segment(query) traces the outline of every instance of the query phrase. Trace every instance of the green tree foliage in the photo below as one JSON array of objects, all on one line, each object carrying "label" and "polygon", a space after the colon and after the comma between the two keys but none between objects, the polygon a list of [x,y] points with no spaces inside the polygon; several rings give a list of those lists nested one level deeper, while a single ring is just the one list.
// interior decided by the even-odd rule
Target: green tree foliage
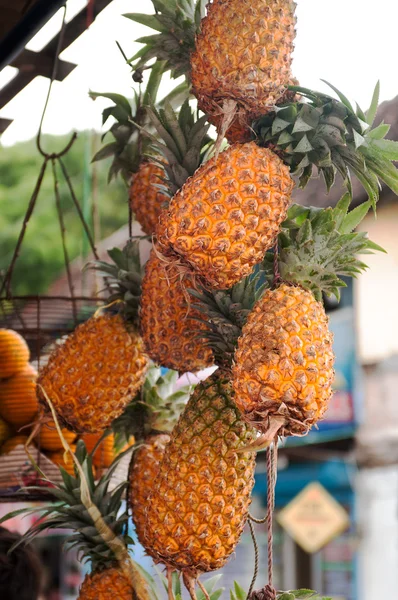
[{"label": "green tree foliage", "polygon": [[[64,261],[55,202],[51,165],[49,163],[34,212],[28,226],[20,256],[14,272],[12,290],[15,295],[45,293],[49,286],[64,270]],[[36,148],[35,141],[31,140],[8,148],[0,148],[0,271],[3,275],[10,262],[22,224],[25,213],[41,167],[42,159]],[[120,179],[108,185],[107,180],[109,160],[96,164],[97,184],[97,207],[100,217],[102,240],[127,222],[128,218],[128,196],[126,186]],[[82,254],[84,233],[63,177],[59,171],[61,203],[65,221],[67,245],[71,260]],[[64,158],[64,162],[70,174],[77,198],[82,206],[87,133],[81,132],[72,148]],[[68,138],[63,136],[43,136],[43,147],[49,151],[56,151],[64,146]],[[101,145],[98,140],[97,148]]]}]

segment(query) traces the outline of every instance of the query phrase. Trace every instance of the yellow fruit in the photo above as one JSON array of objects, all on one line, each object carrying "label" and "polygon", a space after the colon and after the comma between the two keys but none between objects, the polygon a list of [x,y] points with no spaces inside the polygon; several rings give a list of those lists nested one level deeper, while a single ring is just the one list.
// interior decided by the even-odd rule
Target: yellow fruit
[{"label": "yellow fruit", "polygon": [[332,335],[328,328],[328,320],[322,304],[316,301],[312,293],[302,288],[283,284],[274,290],[267,290],[257,303],[249,316],[238,344],[233,371],[233,380],[237,405],[245,419],[265,434],[272,428],[276,417],[286,419],[279,431],[280,435],[301,435],[307,433],[310,427],[319,420],[325,411],[332,392],[331,388],[334,376],[333,365]]},{"label": "yellow fruit", "polygon": [[192,278],[187,274],[182,283],[178,269],[171,260],[167,265],[153,251],[147,264],[142,284],[141,309],[141,332],[147,353],[153,361],[161,366],[177,370],[182,373],[189,372],[195,372],[213,364],[211,350],[198,339],[197,334],[200,330],[207,331],[206,326],[197,320],[202,314],[191,305],[192,300],[186,288],[193,288]]},{"label": "yellow fruit", "polygon": [[166,177],[165,171],[156,164],[148,162],[142,162],[138,171],[132,177],[129,193],[131,209],[134,213],[144,232],[148,235],[152,235],[155,231],[158,221],[159,215],[163,206],[168,204],[170,197],[157,187],[164,184],[162,180]]},{"label": "yellow fruit", "polygon": [[158,477],[160,464],[163,458],[166,445],[171,437],[167,434],[156,434],[148,437],[134,452],[129,475],[130,486],[129,491],[130,504],[132,509],[132,516],[138,539],[141,544],[145,544],[145,539],[144,532],[148,499],[155,481]]},{"label": "yellow fruit", "polygon": [[238,119],[250,121],[273,108],[283,95],[291,77],[291,65],[295,27],[295,3],[291,0],[228,0],[215,0],[207,5],[207,16],[201,21],[201,29],[196,39],[194,52],[191,57],[191,74],[194,93],[198,99],[200,108],[205,112],[213,115],[222,112],[224,100],[232,100],[238,103]]},{"label": "yellow fruit", "polygon": [[254,431],[241,418],[233,401],[232,384],[217,373],[202,383],[198,384],[175,428],[165,451],[159,474],[154,480],[153,489],[147,503],[147,515],[144,536],[144,546],[155,559],[183,571],[185,575],[193,576],[222,567],[234,551],[247,519],[253,480],[255,462],[253,453],[237,451],[254,440]]},{"label": "yellow fruit", "polygon": [[9,424],[4,421],[4,420],[0,418],[0,447],[7,440],[12,436],[12,429]]},{"label": "yellow fruit", "polygon": [[111,567],[93,574],[86,575],[80,590],[78,600],[131,600],[135,597],[131,583],[119,568],[115,567]]},{"label": "yellow fruit", "polygon": [[28,364],[24,369],[9,379],[0,381],[0,415],[9,423],[17,429],[34,421],[38,411],[38,403],[36,391],[36,383],[37,373],[33,367]]},{"label": "yellow fruit", "polygon": [[243,145],[234,145],[200,167],[175,196],[161,215],[157,233],[160,249],[165,255],[172,248],[211,288],[228,289],[251,272],[254,265],[262,260],[266,251],[274,244],[281,224],[285,218],[291,195],[293,184],[288,168],[276,154],[251,142]]},{"label": "yellow fruit", "polygon": [[25,446],[25,445],[28,440],[28,436],[22,435],[18,435],[13,437],[12,437],[5,441],[2,445],[0,449],[0,453],[3,455],[8,454],[18,446],[20,445]]},{"label": "yellow fruit", "polygon": [[105,314],[90,319],[78,327],[67,339],[64,344],[60,345],[50,357],[48,363],[40,373],[38,380],[38,393],[40,401],[47,411],[48,405],[41,387],[48,396],[64,425],[72,431],[96,433],[105,430],[115,418],[119,416],[142,384],[147,370],[148,360],[144,353],[142,339],[133,331],[129,332],[122,317],[118,315]]},{"label": "yellow fruit", "polygon": [[[39,433],[36,439],[36,443],[38,447],[42,450],[48,451],[52,451],[63,450],[63,446],[62,442],[55,425],[54,421],[50,422],[42,425]],[[66,441],[70,444],[75,441],[76,437],[76,433],[72,432],[65,428],[62,429],[62,434]]]},{"label": "yellow fruit", "polygon": [[[64,468],[67,473],[73,476],[75,475],[74,467],[75,463],[69,453],[66,456],[66,461],[64,451],[57,451],[59,452],[49,453],[48,458],[55,464]],[[70,448],[74,454],[76,450],[76,445],[70,445]]]},{"label": "yellow fruit", "polygon": [[24,339],[15,331],[6,329],[0,329],[0,379],[8,378],[16,374],[25,369],[30,357],[29,349]]}]

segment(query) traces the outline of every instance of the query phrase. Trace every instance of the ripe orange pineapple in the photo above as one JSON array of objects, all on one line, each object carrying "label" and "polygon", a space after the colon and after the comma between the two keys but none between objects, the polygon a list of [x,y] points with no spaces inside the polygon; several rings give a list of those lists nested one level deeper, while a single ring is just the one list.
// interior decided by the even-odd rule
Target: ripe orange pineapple
[{"label": "ripe orange pineapple", "polygon": [[142,340],[137,332],[136,323],[140,290],[140,270],[138,245],[132,242],[127,245],[123,252],[116,249],[109,252],[116,266],[98,262],[97,268],[106,272],[109,284],[114,292],[109,301],[121,300],[121,314],[107,313],[92,317],[80,326],[51,354],[47,364],[40,372],[38,380],[38,393],[41,404],[48,410],[46,395],[49,397],[64,426],[78,433],[88,432],[93,433],[103,431],[122,413],[129,402],[143,383],[148,365],[148,359],[144,352]]},{"label": "ripe orange pineapple", "polygon": [[[242,126],[272,109],[282,98],[290,81],[293,45],[295,34],[295,2],[291,0],[276,0],[272,3],[268,0],[231,0],[227,2],[223,0],[215,0],[207,6],[207,16],[202,20],[199,33],[196,38],[195,49],[191,56],[191,76],[194,94],[198,99],[199,107],[205,112],[218,117],[226,110],[225,101],[234,102],[237,106],[237,114],[233,127]],[[241,135],[239,141],[244,141]]]},{"label": "ripe orange pineapple", "polygon": [[6,379],[24,370],[28,363],[30,356],[30,351],[24,339],[16,331],[5,329],[0,329],[0,379]]},{"label": "ripe orange pineapple", "polygon": [[280,435],[303,435],[323,416],[332,393],[334,355],[332,347],[333,338],[328,328],[328,320],[321,302],[316,301],[311,291],[286,284],[282,284],[274,290],[267,290],[256,305],[244,327],[237,351],[235,355],[234,382],[237,406],[247,420],[263,432],[269,431],[272,426],[271,419],[281,418]]},{"label": "ripe orange pineapple", "polygon": [[132,517],[140,543],[145,546],[144,529],[148,498],[154,482],[158,476],[159,466],[162,459],[166,445],[170,438],[170,434],[181,413],[194,386],[177,386],[178,372],[168,370],[165,375],[161,375],[161,370],[153,367],[148,372],[146,380],[140,394],[129,406],[124,415],[117,420],[113,425],[114,430],[126,439],[131,435],[135,438],[137,446],[133,453],[129,471],[129,488],[128,495],[132,512]]},{"label": "ripe orange pineapple", "polygon": [[171,262],[166,264],[153,250],[147,264],[142,284],[141,309],[141,332],[147,353],[153,361],[161,366],[174,369],[182,373],[198,371],[213,364],[212,351],[192,333],[207,330],[206,324],[202,323],[197,320],[200,315],[194,307],[193,300],[189,295],[186,289],[194,286],[189,274],[182,282],[178,268]]},{"label": "ripe orange pineapple", "polygon": [[9,423],[17,429],[33,422],[38,412],[39,406],[36,391],[36,383],[37,373],[31,365],[27,364],[24,369],[8,379],[0,381],[0,415]]},{"label": "ripe orange pineapple", "polygon": [[[262,433],[265,444],[277,435],[304,435],[319,420],[326,411],[332,392],[334,356],[332,346],[333,337],[328,328],[328,320],[322,302],[322,293],[339,297],[339,288],[345,285],[338,275],[353,276],[367,268],[355,255],[380,249],[362,233],[351,233],[369,209],[370,203],[347,214],[350,198],[348,193],[334,209],[315,210],[292,206],[288,226],[282,230],[280,252],[278,261],[281,281],[274,281],[274,287],[265,291],[248,317],[237,346],[233,369],[233,381],[236,403],[244,418]],[[264,266],[271,284],[274,277],[274,255],[268,252]]]},{"label": "ripe orange pineapple", "polygon": [[210,286],[217,289],[227,289],[249,274],[255,264],[261,261],[267,249],[274,244],[280,226],[286,215],[294,182],[288,168],[274,152],[250,142],[242,145],[236,144],[202,165],[173,198],[168,209],[161,214],[157,235],[160,250],[166,254],[172,249],[186,263]]},{"label": "ripe orange pineapple", "polygon": [[101,571],[95,572],[94,574],[86,576],[81,587],[78,600],[132,600],[134,597],[134,590],[132,584],[119,567],[111,567]]},{"label": "ripe orange pineapple", "polygon": [[140,224],[144,232],[148,235],[152,235],[155,231],[161,210],[165,206],[167,206],[170,199],[169,195],[157,187],[165,185],[162,180],[166,177],[166,173],[162,167],[152,162],[145,161],[141,163],[137,173],[133,174],[129,190],[130,205],[132,210]]},{"label": "ripe orange pineapple", "polygon": [[356,173],[374,206],[379,196],[380,179],[398,193],[398,173],[390,163],[396,146],[389,153],[385,141],[377,138],[381,134],[362,122],[360,108],[355,114],[351,107],[326,95],[299,88],[300,99],[289,103],[253,122],[253,129],[257,136],[256,142],[236,144],[201,166],[176,194],[160,217],[157,233],[160,250],[165,254],[174,252],[185,266],[191,267],[208,286],[218,289],[229,288],[249,273],[254,265],[262,260],[263,255],[274,243],[280,227],[285,217],[293,186],[292,174],[299,175],[299,186],[306,187],[315,165],[329,190],[338,171],[347,185],[351,190],[349,172]]},{"label": "ripe orange pineapple", "polygon": [[170,439],[169,434],[150,434],[145,439],[135,450],[129,473],[129,480],[130,484],[129,491],[130,504],[132,509],[132,515],[138,539],[140,543],[145,544],[145,527],[146,513],[150,494],[154,484],[159,474],[159,470],[164,454],[166,446]]},{"label": "ripe orange pineapple", "polygon": [[183,572],[185,581],[192,583],[200,573],[210,571],[222,567],[234,551],[247,519],[254,474],[254,454],[238,450],[254,441],[254,431],[243,422],[234,404],[232,385],[217,372],[207,380],[197,386],[172,433],[170,442],[166,448],[158,477],[154,481],[153,490],[149,497],[144,535],[146,549],[155,559]]}]

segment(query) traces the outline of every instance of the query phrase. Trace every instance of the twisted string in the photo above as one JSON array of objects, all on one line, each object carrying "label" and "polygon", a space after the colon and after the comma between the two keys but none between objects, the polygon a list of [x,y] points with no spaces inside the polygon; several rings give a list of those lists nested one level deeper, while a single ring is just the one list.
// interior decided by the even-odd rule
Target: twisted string
[{"label": "twisted string", "polygon": [[257,578],[259,567],[259,553],[258,544],[256,538],[253,522],[255,520],[249,517],[249,522],[248,520],[250,532],[252,539],[254,548],[255,556],[254,570],[252,579],[250,587],[247,596],[247,600],[250,599],[254,588],[255,582]]},{"label": "twisted string", "polygon": [[[267,453],[267,514],[263,519],[258,519],[249,514],[249,525],[252,532],[252,522],[257,523],[267,523],[267,538],[268,560],[268,583],[263,589],[252,592],[257,575],[258,567],[255,562],[254,574],[251,586],[248,595],[248,600],[276,600],[276,591],[273,585],[273,513],[275,505],[275,491],[277,468],[278,439],[276,435],[273,443],[269,447]],[[256,551],[256,542],[252,535]]]}]

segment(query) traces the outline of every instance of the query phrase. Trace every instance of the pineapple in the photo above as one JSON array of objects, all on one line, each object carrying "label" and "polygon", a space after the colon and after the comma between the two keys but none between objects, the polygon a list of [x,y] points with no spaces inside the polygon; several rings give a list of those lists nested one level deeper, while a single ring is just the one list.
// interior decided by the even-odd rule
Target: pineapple
[{"label": "pineapple", "polygon": [[[151,68],[149,63],[154,57],[165,62],[165,71],[169,70],[174,78],[184,75],[187,81],[193,84],[193,91],[198,98],[200,108],[209,114],[209,118],[219,131],[223,128],[225,111],[224,101],[234,102],[232,121],[225,134],[230,143],[242,143],[251,140],[251,123],[253,119],[263,114],[286,99],[286,87],[295,82],[290,77],[291,53],[294,35],[294,4],[291,0],[271,3],[265,0],[257,0],[248,7],[246,3],[238,1],[208,3],[208,17],[204,15],[207,0],[187,0],[183,2],[155,0],[155,14],[150,16],[136,13],[124,15],[134,21],[156,30],[155,34],[138,39],[144,46],[130,61],[137,70]],[[239,63],[239,69],[233,69]]]},{"label": "pineapple", "polygon": [[[233,376],[236,404],[246,421],[255,426],[263,435],[264,444],[270,441],[277,435],[304,435],[323,416],[332,392],[334,354],[332,347],[332,336],[328,328],[328,320],[322,302],[322,293],[339,297],[339,288],[345,285],[338,275],[355,276],[367,267],[355,257],[359,253],[367,253],[380,248],[368,240],[364,233],[350,233],[370,208],[370,201],[347,213],[351,197],[347,193],[334,209],[317,210],[294,206],[280,235],[279,267],[281,280],[274,281],[274,287],[266,290],[249,315],[243,328],[234,359]],[[266,273],[270,282],[274,277],[274,256],[269,252],[265,262]]]},{"label": "pineapple", "polygon": [[8,379],[0,381],[0,415],[17,430],[23,426],[31,424],[37,415],[39,407],[36,391],[36,384],[37,372],[30,364],[26,364],[23,370],[18,371],[18,373]]},{"label": "pineapple", "polygon": [[213,359],[211,350],[203,344],[203,340],[195,339],[192,335],[192,330],[196,329],[206,331],[206,324],[197,322],[198,315],[185,287],[192,287],[193,283],[188,275],[182,282],[178,268],[171,261],[167,266],[153,250],[147,264],[142,285],[142,297],[140,318],[141,324],[141,333],[148,356],[158,364],[184,373],[197,371],[213,364]]},{"label": "pineapple", "polygon": [[266,250],[274,244],[280,226],[286,215],[293,187],[293,181],[288,168],[274,152],[251,142],[243,145],[235,144],[200,167],[173,198],[168,208],[161,215],[157,232],[157,240],[161,251],[166,254],[172,250],[209,286],[216,289],[228,289],[251,272],[254,265],[262,260]]},{"label": "pineapple", "polygon": [[244,423],[234,405],[232,384],[218,372],[197,386],[171,435],[171,439],[166,448],[158,477],[154,481],[153,490],[149,497],[144,532],[146,549],[155,559],[183,572],[184,578],[191,592],[193,583],[199,574],[222,567],[234,551],[246,522],[254,479],[254,454],[239,451],[254,440],[253,429]]},{"label": "pineapple", "polygon": [[165,375],[161,375],[161,370],[154,367],[148,371],[146,380],[140,393],[131,403],[124,414],[112,426],[118,437],[126,439],[132,434],[136,440],[137,446],[133,453],[129,473],[129,479],[130,485],[128,494],[132,511],[133,520],[140,543],[145,545],[145,540],[143,534],[148,498],[154,482],[157,478],[161,461],[172,430],[181,413],[194,386],[177,386],[178,374],[174,371],[168,371]]},{"label": "pineapple", "polygon": [[[145,523],[148,500],[153,486],[159,474],[159,468],[164,456],[165,449],[171,437],[166,433],[155,433],[147,436],[134,452],[133,458],[130,469],[129,478],[130,483],[129,494],[133,520],[135,527],[138,539],[142,545],[146,545],[145,530]],[[150,548],[146,550],[150,553]]]},{"label": "pineapple", "polygon": [[[83,442],[79,442],[76,455],[84,473],[85,485],[83,485],[81,474],[63,473],[63,482],[48,489],[56,502],[46,507],[37,507],[33,512],[41,516],[24,535],[18,543],[28,543],[43,531],[54,529],[74,530],[74,535],[67,538],[65,545],[78,548],[80,557],[91,560],[92,573],[86,575],[80,590],[78,600],[130,600],[135,597],[149,598],[149,585],[130,558],[127,549],[131,541],[126,532],[127,514],[121,512],[122,499],[126,484],[110,489],[110,482],[112,471],[108,471],[98,483],[94,482],[91,459],[86,453]],[[6,515],[1,521],[6,521],[16,515],[33,509],[22,509]]]},{"label": "pineapple", "polygon": [[169,195],[158,188],[166,176],[164,168],[150,161],[143,161],[140,165],[137,172],[132,175],[129,191],[130,206],[141,226],[143,231],[148,235],[152,235],[155,231],[161,210],[165,206],[167,206],[170,199]]},{"label": "pineapple", "polygon": [[198,100],[199,106],[204,112],[217,116],[226,112],[228,103],[234,102],[237,112],[235,120],[244,130],[247,123],[272,109],[283,97],[290,82],[293,45],[295,34],[295,2],[291,0],[242,0],[215,0],[208,5],[207,15],[202,21],[200,31],[196,38],[195,49],[191,57],[191,75],[193,91]]},{"label": "pineapple", "polygon": [[115,418],[119,416],[143,383],[148,365],[148,359],[144,351],[142,340],[137,331],[136,325],[141,279],[138,244],[130,241],[122,252],[116,248],[108,252],[115,264],[99,263],[94,267],[105,273],[111,290],[110,302],[118,300],[122,305],[121,314],[111,312],[92,317],[76,329],[50,356],[47,364],[40,372],[37,385],[39,400],[48,411],[46,396],[50,399],[64,426],[77,433],[97,433],[105,430]]},{"label": "pineapple", "polygon": [[12,330],[4,329],[0,328],[0,379],[6,379],[24,370],[28,363],[30,356],[30,351],[24,339],[16,332]]},{"label": "pineapple", "polygon": [[253,266],[261,261],[265,251],[274,244],[281,224],[285,217],[293,187],[292,174],[299,175],[301,187],[306,187],[314,165],[324,177],[327,189],[333,184],[337,172],[343,176],[346,185],[351,193],[350,173],[355,174],[361,182],[374,206],[378,200],[380,180],[384,181],[394,192],[398,193],[398,172],[391,162],[398,154],[397,143],[381,139],[388,129],[384,125],[372,129],[372,119],[377,107],[377,101],[368,117],[369,123],[364,124],[365,117],[359,108],[356,114],[346,102],[335,100],[328,96],[297,88],[302,95],[302,100],[279,107],[276,112],[264,116],[253,125],[258,137],[257,141],[232,146],[200,167],[173,198],[167,210],[162,211],[157,231],[158,244],[162,254],[175,253],[184,267],[191,268],[205,285],[218,289],[228,289],[250,272]]}]

